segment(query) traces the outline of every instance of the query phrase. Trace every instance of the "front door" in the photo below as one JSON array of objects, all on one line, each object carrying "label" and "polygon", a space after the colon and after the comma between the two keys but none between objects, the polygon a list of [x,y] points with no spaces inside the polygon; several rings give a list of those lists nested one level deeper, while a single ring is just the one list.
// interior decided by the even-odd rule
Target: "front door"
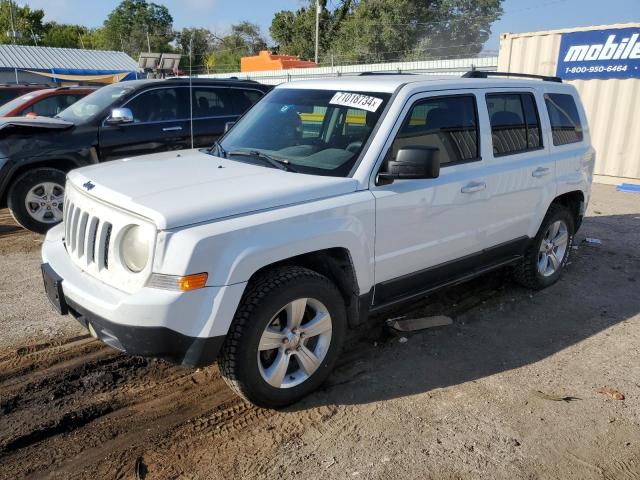
[{"label": "front door", "polygon": [[190,133],[188,89],[183,87],[164,87],[147,90],[141,93],[122,106],[132,111],[134,119],[132,123],[117,125],[110,125],[104,122],[99,131],[99,156],[101,161],[109,160],[170,150],[176,150],[190,148]]},{"label": "front door", "polygon": [[484,162],[481,155],[476,94],[471,91],[456,91],[455,94],[420,94],[405,106],[403,120],[385,148],[386,152],[380,171],[384,171],[386,162],[394,158],[399,148],[415,145],[437,147],[441,164],[440,177],[435,179],[397,180],[387,185],[373,185],[371,190],[376,200],[375,280],[374,304],[383,304],[427,290],[431,286],[445,282],[472,268],[484,246],[480,242],[488,196]]}]

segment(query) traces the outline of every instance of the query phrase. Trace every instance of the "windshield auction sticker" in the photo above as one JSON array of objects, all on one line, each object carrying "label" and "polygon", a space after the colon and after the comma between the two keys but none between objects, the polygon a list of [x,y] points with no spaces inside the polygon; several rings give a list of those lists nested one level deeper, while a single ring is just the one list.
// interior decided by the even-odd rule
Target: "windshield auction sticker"
[{"label": "windshield auction sticker", "polygon": [[329,103],[334,105],[338,105],[366,110],[374,113],[384,101],[380,98],[361,94],[346,92],[336,92]]}]

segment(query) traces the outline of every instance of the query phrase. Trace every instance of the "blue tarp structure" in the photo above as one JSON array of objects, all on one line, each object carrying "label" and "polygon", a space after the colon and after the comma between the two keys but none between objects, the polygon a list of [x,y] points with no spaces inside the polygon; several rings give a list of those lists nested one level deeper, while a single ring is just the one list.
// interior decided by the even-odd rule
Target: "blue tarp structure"
[{"label": "blue tarp structure", "polygon": [[7,45],[0,45],[0,70],[20,72],[27,72],[45,77],[54,82],[65,81],[81,81],[99,83],[112,83],[123,80],[136,79],[139,71],[138,64],[124,52],[29,46]]}]

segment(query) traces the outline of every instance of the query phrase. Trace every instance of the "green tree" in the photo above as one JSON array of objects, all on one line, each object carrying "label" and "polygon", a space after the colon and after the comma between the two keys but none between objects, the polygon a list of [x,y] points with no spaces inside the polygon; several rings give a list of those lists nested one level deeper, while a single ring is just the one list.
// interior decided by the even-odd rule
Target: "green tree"
[{"label": "green tree", "polygon": [[177,36],[177,41],[182,55],[181,64],[181,68],[188,72],[190,62],[189,53],[192,46],[191,57],[192,74],[207,72],[207,67],[206,60],[213,48],[216,41],[214,36],[208,29],[202,28],[184,28]]},{"label": "green tree", "polygon": [[[328,63],[330,55],[339,63],[368,62],[435,58],[476,55],[489,37],[491,24],[500,17],[502,0],[345,0],[332,10],[328,10],[326,1],[321,2],[321,19],[319,36],[320,58],[321,63]],[[295,11],[281,11],[274,16],[270,30],[272,38],[279,43],[281,52],[311,58],[315,45],[315,1],[310,0],[308,5]]]},{"label": "green tree", "polygon": [[33,10],[27,5],[22,7],[17,5],[14,1],[8,0],[0,0],[0,44],[34,45],[38,43],[45,32],[45,28],[43,23],[44,11],[40,9]]},{"label": "green tree", "polygon": [[[270,27],[270,35],[278,44],[278,49],[282,54],[297,55],[303,58],[313,58],[315,54],[315,26],[316,4],[315,0],[309,0],[308,5],[300,8],[296,11],[281,11],[275,14]],[[324,53],[330,48],[332,40],[339,29],[343,21],[350,12],[352,7],[356,2],[349,0],[343,0],[338,7],[331,11],[327,10],[327,0],[320,0],[319,50]]]},{"label": "green tree", "polygon": [[224,72],[239,71],[241,57],[255,55],[261,50],[267,49],[267,45],[258,25],[245,21],[231,26],[231,33],[223,37],[218,38],[212,52],[206,59],[205,63],[210,71]]},{"label": "green tree", "polygon": [[150,46],[151,52],[168,52],[173,50],[171,44],[175,37],[172,27],[173,19],[167,7],[153,3],[149,3],[145,0],[123,0],[109,15],[98,35],[103,48],[115,50],[121,50],[136,58],[140,52],[146,52]]},{"label": "green tree", "polygon": [[45,32],[39,45],[44,46],[64,48],[80,48],[91,49],[96,48],[95,43],[94,31],[80,25],[60,24],[55,22],[45,23]]}]

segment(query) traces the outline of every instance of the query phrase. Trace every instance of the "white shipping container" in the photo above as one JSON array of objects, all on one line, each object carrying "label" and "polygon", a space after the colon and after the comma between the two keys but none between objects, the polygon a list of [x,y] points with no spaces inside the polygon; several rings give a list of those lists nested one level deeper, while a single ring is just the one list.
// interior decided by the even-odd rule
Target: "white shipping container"
[{"label": "white shipping container", "polygon": [[[621,78],[570,80],[564,80],[574,85],[579,91],[588,119],[593,145],[596,150],[595,180],[607,183],[619,183],[625,179],[635,181],[640,180],[640,71],[632,78]],[[498,62],[498,71],[556,76],[561,39],[563,33],[626,28],[640,28],[640,23],[628,23],[611,25],[585,27],[557,30],[514,34],[506,33],[501,35]]]}]

